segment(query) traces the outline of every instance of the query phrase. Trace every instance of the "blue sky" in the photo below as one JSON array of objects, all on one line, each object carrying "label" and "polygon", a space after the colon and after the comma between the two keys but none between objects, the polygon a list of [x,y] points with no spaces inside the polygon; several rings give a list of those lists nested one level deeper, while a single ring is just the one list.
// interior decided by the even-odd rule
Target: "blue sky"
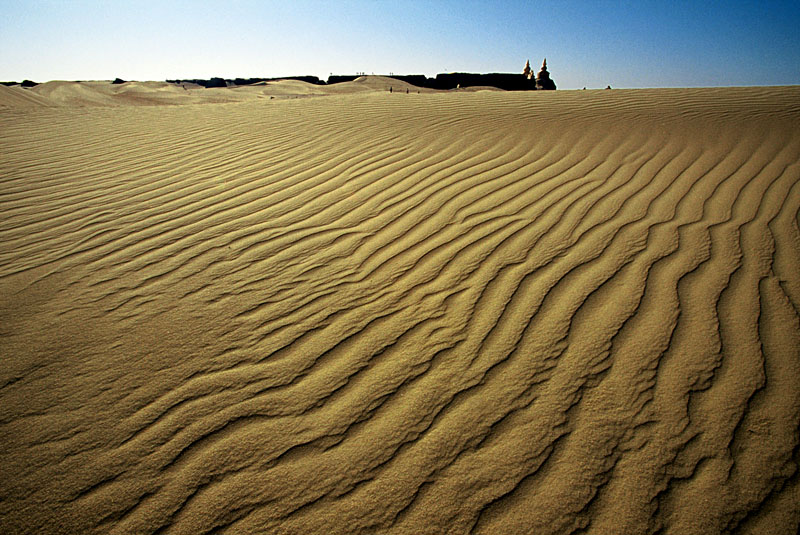
[{"label": "blue sky", "polygon": [[77,80],[104,79],[163,80],[169,78],[248,77],[310,74],[325,78],[330,74],[372,73],[435,74],[439,72],[520,72],[527,58],[537,70],[544,56],[558,88],[603,87],[673,87],[800,84],[800,1],[739,1],[717,2],[653,1],[491,1],[335,0],[256,1],[0,0],[0,80]]}]

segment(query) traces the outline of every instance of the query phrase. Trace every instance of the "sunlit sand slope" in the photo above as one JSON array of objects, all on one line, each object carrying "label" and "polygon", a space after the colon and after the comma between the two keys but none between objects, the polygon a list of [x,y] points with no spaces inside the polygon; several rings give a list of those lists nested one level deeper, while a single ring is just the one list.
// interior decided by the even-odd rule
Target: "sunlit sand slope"
[{"label": "sunlit sand slope", "polygon": [[5,109],[0,116],[0,533],[532,534],[537,533],[796,533],[800,519],[798,426],[800,406],[800,87],[777,88],[421,94],[371,92],[291,100],[263,99],[211,105]]},{"label": "sunlit sand slope", "polygon": [[8,86],[0,85],[0,111],[19,110],[25,110],[45,106],[50,106],[55,105],[48,99],[41,96],[25,88],[18,86]]},{"label": "sunlit sand slope", "polygon": [[[436,90],[416,87],[396,79],[380,76],[362,76],[352,81],[328,85],[317,85],[298,80],[280,80],[227,88],[207,88],[191,83],[143,82],[129,82],[114,84],[108,81],[73,82],[65,81],[53,81],[40,84],[30,88],[0,86],[0,110],[7,109],[23,110],[43,106],[89,107],[153,106],[247,102],[262,99],[279,99],[389,91],[427,94],[441,92]],[[476,91],[481,88],[469,88]]]}]

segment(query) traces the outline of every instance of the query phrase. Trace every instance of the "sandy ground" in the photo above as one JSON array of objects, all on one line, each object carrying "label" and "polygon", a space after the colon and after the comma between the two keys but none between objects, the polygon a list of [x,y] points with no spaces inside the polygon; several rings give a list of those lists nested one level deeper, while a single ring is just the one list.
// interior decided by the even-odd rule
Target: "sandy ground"
[{"label": "sandy ground", "polygon": [[0,88],[0,533],[279,534],[796,533],[800,522],[800,225],[800,87],[531,92],[406,92],[403,84],[369,77],[332,89],[295,82],[210,90],[156,83],[52,82],[32,89]]}]

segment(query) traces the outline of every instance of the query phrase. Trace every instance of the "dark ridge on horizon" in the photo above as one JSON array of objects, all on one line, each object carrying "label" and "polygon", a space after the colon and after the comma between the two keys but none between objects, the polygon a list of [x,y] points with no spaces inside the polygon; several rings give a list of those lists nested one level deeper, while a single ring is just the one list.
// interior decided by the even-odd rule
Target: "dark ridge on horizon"
[{"label": "dark ridge on horizon", "polygon": [[[380,75],[408,83],[416,87],[443,90],[481,86],[487,86],[505,90],[520,91],[548,89],[556,89],[555,85],[549,78],[550,86],[542,87],[536,79],[521,74],[509,73],[480,73],[455,72],[451,73],[439,73],[433,79],[422,75]],[[330,75],[326,82],[315,76],[294,76],[267,78],[263,77],[239,78],[229,78],[215,77],[208,79],[167,79],[167,83],[193,83],[207,88],[252,85],[258,83],[285,80],[297,80],[316,85],[331,85],[355,80],[364,75],[354,74],[352,75]]]},{"label": "dark ridge on horizon", "polygon": [[[417,87],[442,90],[483,86],[511,91],[556,90],[556,85],[549,77],[545,61],[537,76],[533,77],[528,60],[523,73],[476,73],[462,72],[440,73],[431,79],[422,74],[400,75],[393,74],[379,76],[396,79]],[[198,78],[166,79],[167,83],[181,84],[190,83],[207,88],[216,88],[242,86],[285,80],[297,80],[316,85],[332,85],[356,80],[364,74],[342,75],[331,74],[326,81],[316,76],[308,75],[277,77],[267,77],[233,78],[213,77],[209,79]],[[31,87],[39,84],[25,79],[21,84],[24,87]],[[117,77],[110,83],[115,84],[123,84],[127,81]],[[17,82],[8,81],[0,83],[7,86],[18,85]]]}]

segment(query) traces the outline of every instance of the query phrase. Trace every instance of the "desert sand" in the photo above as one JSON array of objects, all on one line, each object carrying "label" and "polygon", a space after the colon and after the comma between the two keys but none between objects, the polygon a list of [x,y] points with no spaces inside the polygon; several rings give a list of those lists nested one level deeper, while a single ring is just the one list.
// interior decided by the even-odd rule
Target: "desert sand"
[{"label": "desert sand", "polygon": [[351,534],[597,534],[796,533],[800,522],[800,87],[557,91],[553,92],[425,91],[376,76],[328,88],[290,81],[237,88],[206,89],[158,83],[51,82],[29,89],[0,86],[0,532],[7,534]]}]

